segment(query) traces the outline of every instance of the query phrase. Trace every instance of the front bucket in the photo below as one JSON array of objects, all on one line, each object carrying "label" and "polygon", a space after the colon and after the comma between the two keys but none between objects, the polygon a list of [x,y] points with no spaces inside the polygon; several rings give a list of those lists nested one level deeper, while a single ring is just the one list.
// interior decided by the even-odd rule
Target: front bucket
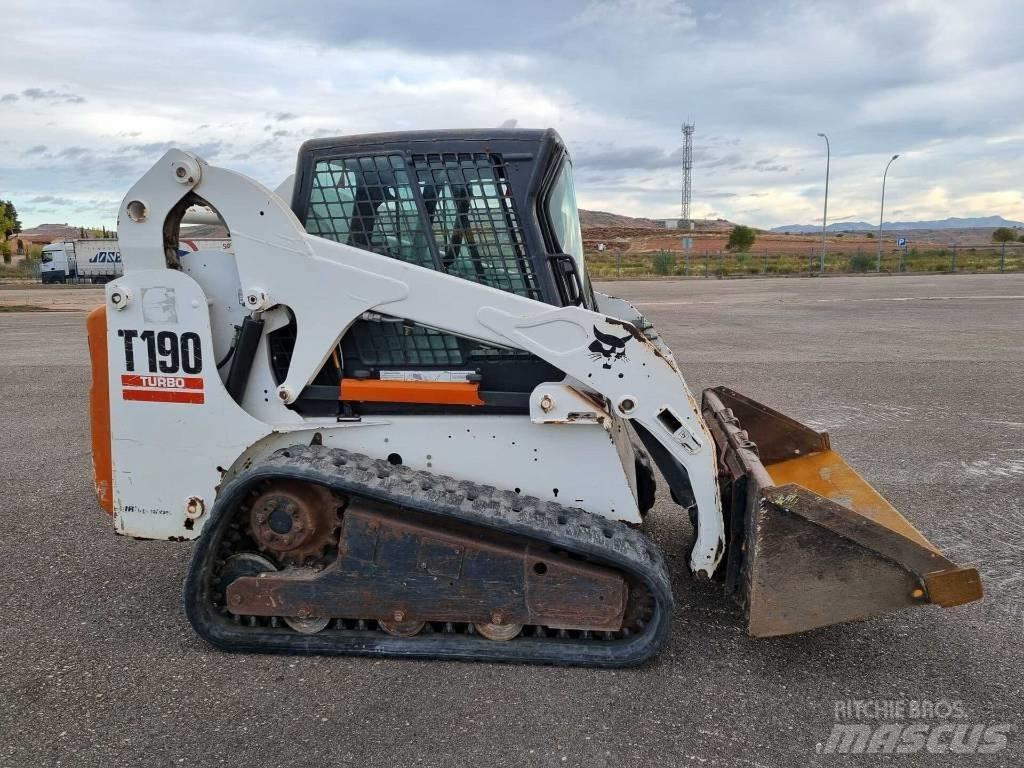
[{"label": "front bucket", "polygon": [[704,391],[702,412],[718,446],[720,459],[720,484],[729,542],[724,573],[726,584],[745,608],[750,635],[771,636],[794,633],[840,622],[862,619],[908,606],[927,603],[950,607],[982,598],[982,587],[975,567],[959,567],[944,557],[919,531],[831,449],[829,437],[727,388],[720,387]]}]

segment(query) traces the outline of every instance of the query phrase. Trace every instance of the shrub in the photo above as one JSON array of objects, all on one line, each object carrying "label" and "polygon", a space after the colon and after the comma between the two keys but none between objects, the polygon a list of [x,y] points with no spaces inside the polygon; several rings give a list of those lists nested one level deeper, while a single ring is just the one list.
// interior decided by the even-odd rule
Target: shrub
[{"label": "shrub", "polygon": [[993,230],[992,237],[993,242],[1003,243],[1015,241],[1017,239],[1014,231],[1007,227],[1000,227]]},{"label": "shrub", "polygon": [[661,251],[654,254],[652,261],[652,265],[654,273],[660,275],[668,275],[672,274],[675,264],[675,254],[665,251]]},{"label": "shrub", "polygon": [[873,270],[877,264],[876,257],[865,254],[856,254],[850,258],[850,271],[863,273]]}]

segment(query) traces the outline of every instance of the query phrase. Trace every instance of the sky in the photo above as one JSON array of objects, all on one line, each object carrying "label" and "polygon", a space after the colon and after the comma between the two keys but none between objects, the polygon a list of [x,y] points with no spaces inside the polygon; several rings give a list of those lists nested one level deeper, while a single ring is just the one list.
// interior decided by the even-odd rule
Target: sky
[{"label": "sky", "polygon": [[572,152],[580,207],[657,218],[679,215],[681,122],[695,123],[692,216],[721,217],[759,227],[821,222],[825,183],[825,131],[832,145],[828,222],[877,220],[883,168],[897,152],[886,186],[886,220],[996,215],[1024,221],[1024,4],[1018,0],[912,0],[841,2],[622,0],[510,0],[498,2],[207,0],[83,2],[0,0],[0,197],[13,200],[26,227],[46,222],[115,227],[117,206],[128,189],[169,147],[178,146],[275,187],[294,169],[297,148],[308,138],[408,129],[496,127],[504,123],[557,129]]}]

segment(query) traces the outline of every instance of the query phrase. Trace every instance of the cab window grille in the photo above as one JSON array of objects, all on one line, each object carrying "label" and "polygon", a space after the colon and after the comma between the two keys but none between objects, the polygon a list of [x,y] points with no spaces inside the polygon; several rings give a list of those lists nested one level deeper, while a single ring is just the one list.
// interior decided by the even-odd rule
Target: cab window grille
[{"label": "cab window grille", "polygon": [[[305,226],[308,233],[428,268],[440,268],[449,274],[538,300],[542,298],[528,253],[504,166],[498,157],[484,153],[438,153],[413,155],[409,162],[400,154],[320,160],[315,165]],[[518,357],[529,353],[513,350],[486,349],[453,335],[422,327],[404,328],[395,325],[357,321],[348,334],[359,358],[364,365],[462,365],[472,356]],[[427,217],[424,221],[412,184],[416,181]]]},{"label": "cab window grille", "polygon": [[359,361],[365,366],[399,366],[408,365],[431,366],[456,366],[465,364],[467,356],[465,347],[470,345],[456,336],[421,327],[406,328],[390,323],[361,322],[355,325],[350,335]]},{"label": "cab window grille", "polygon": [[328,160],[317,163],[312,183],[306,226],[307,232],[417,265],[433,268],[434,262],[427,233],[421,218],[404,159],[399,155]]},{"label": "cab window grille", "polygon": [[431,223],[431,230],[440,255],[442,266],[449,274],[538,300],[540,295],[531,261],[527,257],[522,231],[504,166],[496,156],[480,153],[437,153],[413,155],[411,161]]}]

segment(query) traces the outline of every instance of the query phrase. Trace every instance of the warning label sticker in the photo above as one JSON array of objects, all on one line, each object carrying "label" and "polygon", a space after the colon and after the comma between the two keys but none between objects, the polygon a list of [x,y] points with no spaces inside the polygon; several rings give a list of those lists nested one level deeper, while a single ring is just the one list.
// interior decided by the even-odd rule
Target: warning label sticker
[{"label": "warning label sticker", "polygon": [[123,399],[127,401],[162,402],[200,404],[204,404],[203,378],[199,376],[179,376],[123,374],[121,378]]}]

